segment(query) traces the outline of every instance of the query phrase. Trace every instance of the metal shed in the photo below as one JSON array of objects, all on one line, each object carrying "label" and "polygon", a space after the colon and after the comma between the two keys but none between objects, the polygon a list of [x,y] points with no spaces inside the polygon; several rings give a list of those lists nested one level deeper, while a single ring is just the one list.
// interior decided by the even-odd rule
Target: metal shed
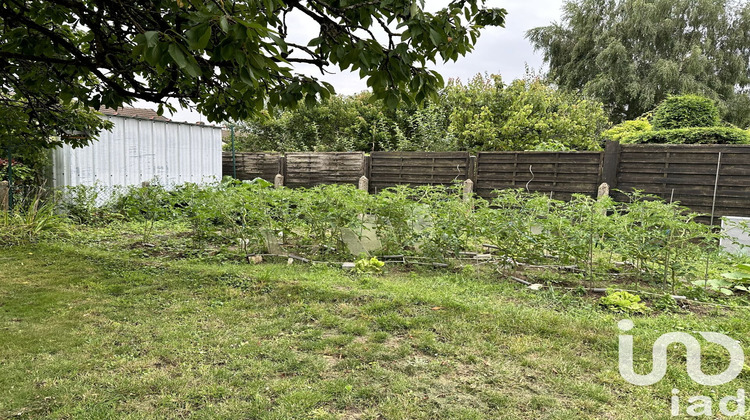
[{"label": "metal shed", "polygon": [[140,185],[145,182],[155,182],[167,187],[188,183],[204,184],[222,179],[222,147],[221,128],[202,124],[178,123],[156,115],[153,111],[134,112],[132,108],[115,110],[103,110],[105,117],[114,123],[112,130],[102,132],[97,140],[85,147],[75,149],[67,145],[54,150],[52,154],[52,185],[56,188],[79,186],[97,186],[110,191],[119,186]]}]

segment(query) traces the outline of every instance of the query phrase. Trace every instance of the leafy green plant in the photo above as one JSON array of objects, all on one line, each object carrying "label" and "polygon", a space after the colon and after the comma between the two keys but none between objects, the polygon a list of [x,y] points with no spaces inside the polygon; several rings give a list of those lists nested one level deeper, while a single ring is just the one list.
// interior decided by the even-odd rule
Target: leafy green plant
[{"label": "leafy green plant", "polygon": [[362,258],[356,261],[354,269],[357,274],[377,274],[381,273],[385,263],[377,259],[377,257],[373,257],[369,258]]},{"label": "leafy green plant", "polygon": [[550,200],[547,213],[539,222],[546,234],[541,239],[549,253],[565,264],[574,264],[585,270],[589,279],[593,279],[594,269],[594,252],[606,248],[611,230],[611,219],[607,212],[612,210],[614,203],[610,198],[596,200],[586,195],[574,194],[569,201]]},{"label": "leafy green plant", "polygon": [[652,304],[654,308],[660,311],[676,313],[681,311],[682,309],[675,298],[668,294],[665,294],[661,296],[652,300]]},{"label": "leafy green plant", "polygon": [[535,193],[527,193],[521,190],[501,190],[495,192],[495,197],[485,206],[477,208],[477,226],[479,235],[496,248],[498,253],[504,256],[512,263],[520,262],[535,263],[545,260],[550,244],[546,242],[549,238],[543,232],[542,223],[549,215],[552,207],[561,203],[550,199],[546,195]]},{"label": "leafy green plant", "polygon": [[183,198],[188,202],[185,212],[185,216],[192,226],[197,238],[202,241],[218,241],[224,244],[231,244],[237,246],[244,256],[265,249],[265,233],[273,231],[273,218],[276,213],[272,210],[274,199],[268,196],[274,193],[267,182],[255,182],[245,183],[230,179],[226,179],[218,185],[206,188],[198,188]]},{"label": "leafy green plant", "polygon": [[734,271],[723,273],[721,279],[710,279],[706,282],[696,281],[693,284],[697,286],[706,286],[725,295],[730,296],[737,292],[750,292],[750,264],[738,264]]},{"label": "leafy green plant", "polygon": [[300,194],[299,207],[299,214],[305,224],[301,225],[305,231],[304,239],[312,246],[312,253],[327,252],[333,250],[343,250],[344,244],[342,237],[342,229],[349,228],[356,232],[361,231],[363,224],[362,216],[369,207],[369,194],[351,185],[322,185],[307,189],[298,189],[296,193]]},{"label": "leafy green plant", "polygon": [[418,192],[406,185],[400,185],[383,190],[373,197],[370,210],[375,217],[375,226],[376,232],[382,244],[382,252],[388,254],[403,254],[413,253],[420,238],[420,221],[424,216],[423,205],[419,203]]},{"label": "leafy green plant", "polygon": [[114,215],[104,198],[105,191],[100,184],[90,185],[82,185],[67,187],[62,191],[58,206],[60,211],[68,216],[74,223],[90,225],[97,224],[110,220]]},{"label": "leafy green plant", "polygon": [[626,291],[608,291],[606,295],[599,299],[599,304],[602,306],[613,312],[631,314],[642,314],[648,312],[650,309],[645,304],[641,302],[641,297]]},{"label": "leafy green plant", "polygon": [[113,207],[129,220],[142,222],[142,243],[148,242],[153,231],[154,223],[159,220],[165,220],[169,219],[175,215],[175,208],[172,200],[173,196],[162,186],[157,184],[150,185],[147,183],[139,187],[133,186],[129,187],[122,193],[116,196],[114,202]]},{"label": "leafy green plant", "polygon": [[[25,184],[31,182],[34,178],[35,172],[33,168],[17,160],[13,159],[11,163],[14,184]],[[0,181],[7,181],[8,167],[8,160],[0,156]],[[5,152],[1,148],[0,152]]]},{"label": "leafy green plant", "polygon": [[[736,287],[735,283],[731,281],[726,279],[721,278],[719,279],[695,280],[691,284],[699,288],[703,288],[718,292],[726,296],[732,296],[736,293],[734,291]],[[747,291],[743,286],[739,286],[743,289]]]},{"label": "leafy green plant", "polygon": [[735,271],[723,274],[723,277],[731,280],[739,284],[744,285],[750,284],[750,264],[738,264]]},{"label": "leafy green plant", "polygon": [[424,204],[427,211],[424,229],[421,235],[423,239],[420,248],[421,253],[428,257],[442,260],[449,257],[456,257],[461,251],[466,250],[470,243],[476,236],[476,230],[477,226],[474,209],[474,205],[480,205],[481,201],[477,199],[463,200],[460,183],[449,187],[422,187],[417,190],[422,194],[419,202]]},{"label": "leafy green plant", "polygon": [[653,196],[645,195],[641,192],[635,191],[629,194],[630,201],[618,206],[616,219],[620,221],[616,224],[618,241],[613,243],[613,251],[619,254],[624,261],[631,262],[640,274],[662,280],[665,285],[671,284],[673,293],[680,278],[695,274],[695,264],[700,261],[705,261],[706,254],[715,251],[718,234],[714,233],[710,227],[695,220],[698,214],[692,213],[677,203],[667,203]]},{"label": "leafy green plant", "polygon": [[268,186],[257,184],[243,184],[228,188],[224,191],[226,203],[222,205],[220,213],[224,226],[229,234],[231,240],[237,241],[239,247],[245,256],[249,255],[251,251],[263,248],[265,244],[264,231],[270,228],[270,216],[266,210],[266,202],[263,195]]},{"label": "leafy green plant", "polygon": [[654,109],[652,122],[654,130],[664,130],[699,127],[712,127],[720,125],[720,118],[719,111],[714,101],[708,98],[696,95],[680,95],[678,96],[671,96],[666,99]]}]

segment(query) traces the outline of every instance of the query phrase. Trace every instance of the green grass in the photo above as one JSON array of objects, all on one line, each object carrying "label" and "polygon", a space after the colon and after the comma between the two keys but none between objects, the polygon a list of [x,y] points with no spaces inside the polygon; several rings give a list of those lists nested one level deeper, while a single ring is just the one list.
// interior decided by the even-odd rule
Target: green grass
[{"label": "green grass", "polygon": [[[625,384],[617,369],[617,322],[621,317],[598,308],[595,300],[550,291],[530,292],[489,272],[467,270],[459,274],[442,271],[390,272],[382,276],[355,276],[334,268],[266,264],[244,265],[144,256],[141,250],[108,251],[86,246],[56,243],[3,249],[0,254],[0,417],[27,418],[302,418],[475,419],[668,418],[671,388],[679,388],[683,397],[695,395],[723,396],[750,386],[748,369],[734,382],[711,390],[693,384],[684,372],[684,351],[670,352],[671,365],[666,379],[651,388]],[[717,331],[745,341],[750,335],[749,311],[713,309],[697,314],[661,314],[635,318],[638,371],[650,368],[650,343],[667,331]],[[708,373],[722,371],[727,361],[722,349],[704,346],[704,370]]]}]

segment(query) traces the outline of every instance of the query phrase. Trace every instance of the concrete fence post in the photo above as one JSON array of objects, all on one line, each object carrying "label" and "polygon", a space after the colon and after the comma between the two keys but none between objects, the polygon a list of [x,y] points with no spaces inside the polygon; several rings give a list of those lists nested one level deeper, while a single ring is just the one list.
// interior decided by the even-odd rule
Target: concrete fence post
[{"label": "concrete fence post", "polygon": [[360,190],[362,190],[366,192],[369,192],[369,181],[367,177],[362,175],[359,179],[358,188]]},{"label": "concrete fence post", "polygon": [[[610,188],[608,183],[604,182],[598,187],[597,198],[597,200],[601,202],[601,201],[610,196]],[[600,213],[605,216],[607,215],[607,211],[606,209],[602,209],[601,208]]]},{"label": "concrete fence post", "polygon": [[604,182],[598,187],[597,198],[597,199],[601,199],[605,197],[609,197],[610,193],[610,188],[608,183]]},{"label": "concrete fence post", "polygon": [[472,198],[473,192],[474,182],[470,179],[468,179],[463,182],[463,199],[464,201],[468,201]]}]

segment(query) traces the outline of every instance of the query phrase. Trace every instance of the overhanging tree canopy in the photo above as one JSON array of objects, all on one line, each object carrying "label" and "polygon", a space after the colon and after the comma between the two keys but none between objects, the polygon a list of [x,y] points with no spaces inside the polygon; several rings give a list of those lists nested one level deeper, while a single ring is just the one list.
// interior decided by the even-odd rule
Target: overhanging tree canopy
[{"label": "overhanging tree canopy", "polygon": [[[164,104],[167,99],[177,99],[183,106],[195,101],[198,110],[212,121],[246,118],[269,106],[295,106],[301,99],[312,103],[333,93],[333,87],[312,77],[295,72],[292,66],[298,63],[312,64],[322,70],[331,64],[341,69],[358,71],[379,98],[394,107],[401,101],[419,102],[434,94],[443,82],[439,74],[426,68],[427,63],[439,60],[454,60],[472,50],[482,26],[503,26],[506,10],[484,7],[484,0],[455,0],[437,13],[423,12],[424,0],[353,1],[349,0],[207,0],[1,0],[0,5],[0,76],[4,106],[23,103],[30,126],[37,126],[51,108],[72,104],[96,108],[102,105],[116,107],[137,99]],[[289,14],[305,15],[316,24],[316,32],[303,42],[292,42],[294,29],[287,26]]]},{"label": "overhanging tree canopy", "polygon": [[746,92],[750,82],[750,3],[723,0],[566,0],[562,22],[530,30],[527,35],[537,49],[541,49],[550,68],[549,76],[562,87],[583,91],[601,101],[609,108],[613,121],[633,119],[652,109],[670,94],[695,93],[718,100],[727,120],[744,127],[750,125],[750,100]]}]

